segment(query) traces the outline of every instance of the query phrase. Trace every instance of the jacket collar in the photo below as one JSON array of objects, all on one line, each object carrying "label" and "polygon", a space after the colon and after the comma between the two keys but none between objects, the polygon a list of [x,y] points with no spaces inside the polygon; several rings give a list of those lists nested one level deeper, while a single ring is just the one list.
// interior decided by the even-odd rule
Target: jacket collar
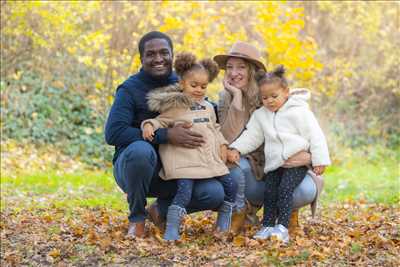
[{"label": "jacket collar", "polygon": [[178,82],[178,77],[174,71],[167,77],[166,78],[158,79],[152,76],[143,70],[143,68],[141,68],[139,72],[137,77],[143,82],[146,84],[150,85],[153,88],[165,86],[171,84]]}]

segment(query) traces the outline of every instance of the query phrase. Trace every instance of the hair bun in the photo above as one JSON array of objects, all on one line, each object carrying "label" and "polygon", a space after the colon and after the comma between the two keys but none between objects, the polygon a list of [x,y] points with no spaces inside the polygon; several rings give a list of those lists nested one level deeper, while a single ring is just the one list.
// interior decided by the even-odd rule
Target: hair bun
[{"label": "hair bun", "polygon": [[265,79],[266,73],[264,70],[260,69],[255,72],[255,76],[254,76],[256,81],[258,82],[262,80],[264,77]]},{"label": "hair bun", "polygon": [[214,60],[210,59],[204,59],[199,62],[199,64],[200,64],[206,69],[209,75],[209,82],[212,82],[218,75],[219,71],[219,67],[217,63]]},{"label": "hair bun", "polygon": [[283,65],[278,65],[273,71],[272,73],[276,76],[282,78],[283,78],[286,71]]},{"label": "hair bun", "polygon": [[186,53],[181,53],[176,56],[176,59],[174,65],[175,70],[178,75],[182,77],[185,72],[193,67],[196,63],[196,57],[194,54],[185,52]]}]

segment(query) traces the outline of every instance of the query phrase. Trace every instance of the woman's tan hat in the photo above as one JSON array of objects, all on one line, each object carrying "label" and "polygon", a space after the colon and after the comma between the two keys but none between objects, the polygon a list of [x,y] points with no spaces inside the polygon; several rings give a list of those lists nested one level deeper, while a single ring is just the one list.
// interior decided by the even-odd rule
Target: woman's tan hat
[{"label": "woman's tan hat", "polygon": [[242,58],[251,62],[256,65],[256,67],[260,68],[266,71],[266,67],[264,65],[261,60],[261,55],[258,49],[254,46],[248,43],[247,43],[239,41],[234,44],[228,54],[222,55],[217,55],[213,58],[217,63],[221,69],[226,69],[226,63],[228,59],[228,58],[233,57]]}]

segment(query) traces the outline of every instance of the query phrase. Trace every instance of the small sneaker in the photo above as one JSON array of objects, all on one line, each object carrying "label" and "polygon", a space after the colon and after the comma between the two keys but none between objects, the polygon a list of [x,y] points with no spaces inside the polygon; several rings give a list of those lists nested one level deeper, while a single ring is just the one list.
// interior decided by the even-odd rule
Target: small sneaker
[{"label": "small sneaker", "polygon": [[289,241],[289,236],[288,229],[284,226],[280,224],[277,224],[273,229],[271,235],[272,236],[276,237],[276,238],[284,243],[288,243]]},{"label": "small sneaker", "polygon": [[275,229],[272,227],[267,227],[263,226],[253,237],[255,239],[259,239],[263,240],[269,238],[271,236],[272,232]]}]

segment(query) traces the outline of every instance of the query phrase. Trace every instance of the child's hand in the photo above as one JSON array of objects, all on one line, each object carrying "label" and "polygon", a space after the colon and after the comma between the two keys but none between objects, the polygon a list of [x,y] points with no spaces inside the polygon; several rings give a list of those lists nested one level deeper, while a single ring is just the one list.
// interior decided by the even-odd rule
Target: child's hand
[{"label": "child's hand", "polygon": [[325,169],[326,166],[322,166],[322,165],[320,166],[313,166],[313,172],[317,175],[322,175],[324,173]]},{"label": "child's hand", "polygon": [[142,136],[143,134],[143,139],[150,141],[153,141],[154,137],[154,128],[152,124],[150,123],[146,123],[143,127],[143,131]]},{"label": "child's hand", "polygon": [[234,149],[232,150],[228,150],[227,153],[227,158],[228,162],[233,163],[237,163],[235,164],[239,165],[240,157],[240,152]]},{"label": "child's hand", "polygon": [[228,150],[227,145],[221,145],[220,148],[220,156],[223,162],[226,163],[227,161],[227,154]]}]

